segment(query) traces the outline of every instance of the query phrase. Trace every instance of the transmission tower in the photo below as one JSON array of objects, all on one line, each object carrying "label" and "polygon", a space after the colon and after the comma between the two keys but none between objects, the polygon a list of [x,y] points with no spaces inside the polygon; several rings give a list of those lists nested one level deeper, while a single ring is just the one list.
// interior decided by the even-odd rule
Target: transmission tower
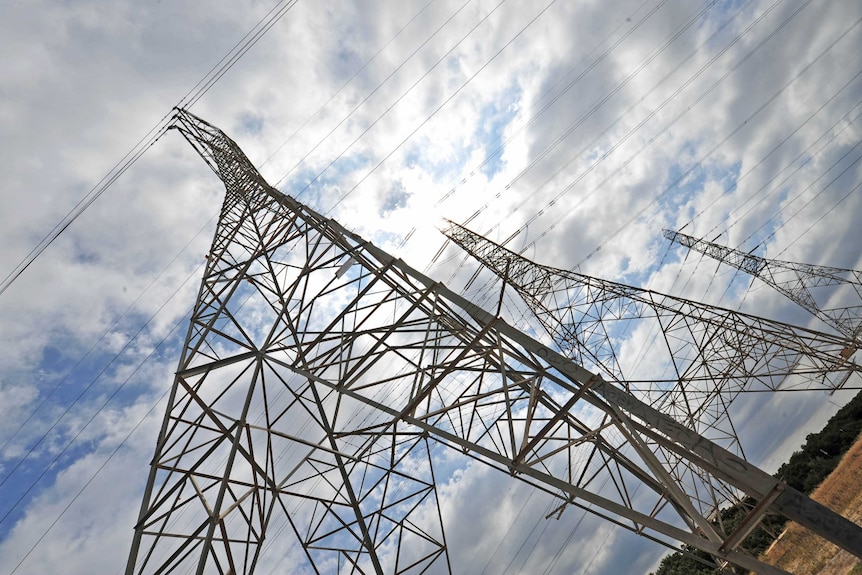
[{"label": "transmission tower", "polygon": [[[845,386],[850,376],[862,368],[851,360],[852,340],[694,301],[535,263],[451,221],[444,234],[492,271],[520,295],[562,352],[576,361],[617,382],[640,397],[652,399],[656,407],[669,411],[680,421],[701,432],[722,434],[727,431],[715,425],[726,417],[728,404],[738,393],[787,390],[835,390]],[[637,346],[620,341],[640,336]]]},{"label": "transmission tower", "polygon": [[[834,295],[835,289],[841,286],[850,286],[855,292],[855,301],[862,300],[862,271],[768,259],[674,231],[663,229],[663,235],[670,241],[689,248],[758,278],[858,344],[862,335],[862,305],[830,307],[830,296]],[[845,351],[845,355],[851,355],[855,350],[855,346]]]},{"label": "transmission tower", "polygon": [[[271,559],[289,556],[289,539],[295,539],[313,572],[386,573],[444,573],[452,571],[436,489],[434,459],[450,448],[513,476],[558,499],[560,506],[579,506],[664,544],[685,543],[758,573],[784,573],[736,549],[739,542],[767,511],[783,514],[857,554],[862,550],[862,529],[524,333],[267,184],[231,139],[199,118],[179,110],[174,124],[222,179],[227,192],[152,463],[126,573],[250,573]],[[726,534],[714,528],[648,447],[656,443],[760,502],[737,532]]]},{"label": "transmission tower", "polygon": [[[833,390],[846,384],[848,378],[861,368],[842,355],[849,344],[846,339],[639,288],[537,264],[451,221],[444,233],[520,295],[562,353],[608,379],[697,432],[744,457],[728,408],[741,392],[813,389]],[[739,496],[725,483],[693,466],[657,444],[654,449],[679,483],[704,513],[715,512],[722,506],[733,502]]]},{"label": "transmission tower", "polygon": [[[189,141],[225,184],[226,194],[156,450],[127,573],[195,572],[200,573],[251,573],[255,570],[266,536],[289,527],[301,543],[306,558],[316,569],[355,572],[421,573],[431,565],[448,572],[445,540],[436,502],[436,489],[425,433],[395,421],[385,427],[339,391],[314,383],[321,378],[356,388],[372,362],[352,361],[351,348],[374,354],[379,333],[365,327],[373,315],[393,309],[387,298],[370,307],[365,291],[385,288],[372,272],[350,264],[352,255],[323,230],[330,224],[267,185],[236,144],[217,129],[187,112],[178,111],[173,126]],[[328,316],[333,301],[348,292],[355,298],[353,305]],[[352,425],[349,437],[339,432]]]}]

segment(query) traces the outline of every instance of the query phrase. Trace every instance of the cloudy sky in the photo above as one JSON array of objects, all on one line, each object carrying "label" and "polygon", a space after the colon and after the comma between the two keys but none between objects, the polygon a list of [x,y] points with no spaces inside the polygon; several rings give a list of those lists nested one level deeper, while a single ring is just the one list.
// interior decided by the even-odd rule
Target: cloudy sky
[{"label": "cloudy sky", "polygon": [[[479,0],[173,2],[6,0],[0,8],[0,279],[10,273],[82,202],[94,201],[0,296],[0,573],[118,573],[123,569],[162,411],[221,200],[223,186],[175,131],[153,139],[174,105],[183,104],[233,137],[270,182],[458,291],[476,268],[439,235],[440,218],[450,218],[501,242],[543,263],[826,329],[768,289],[667,244],[660,231],[667,227],[769,257],[859,269],[862,166],[862,3],[815,0],[694,2],[675,0],[590,1]],[[440,485],[444,509],[471,511],[446,524],[455,571],[498,573],[647,573],[665,550],[570,508],[559,521],[543,519],[553,501],[478,465],[468,465]],[[758,413],[741,430],[750,457],[770,472],[851,395],[812,393],[740,402],[740,414]],[[123,170],[126,153],[146,152]],[[494,498],[471,497],[479,489],[496,492]]]}]

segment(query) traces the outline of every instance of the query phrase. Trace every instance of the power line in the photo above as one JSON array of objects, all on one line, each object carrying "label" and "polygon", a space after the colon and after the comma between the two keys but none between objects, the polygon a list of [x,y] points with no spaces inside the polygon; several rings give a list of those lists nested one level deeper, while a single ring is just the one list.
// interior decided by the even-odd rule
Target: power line
[{"label": "power line", "polygon": [[[66,408],[62,413],[42,436],[19,461],[18,463],[0,484],[1,486],[11,477],[21,464],[51,432],[70,411],[107,371],[110,366],[124,353],[152,321],[167,305],[170,301],[200,270],[202,266],[200,264],[173,293],[123,347],[112,358]],[[30,485],[6,511],[0,518],[1,525],[21,503],[39,482],[67,451],[105,408],[127,384],[130,379],[126,379],[121,385],[117,386],[103,403],[96,410],[85,423],[37,476]],[[161,340],[166,341],[167,336]],[[135,371],[141,367],[142,362]]]},{"label": "power line", "polygon": [[[403,34],[405,30],[417,20],[436,0],[429,0],[414,16],[399,29],[397,33],[393,36],[356,70],[351,77],[347,80],[312,114],[280,145],[261,163],[261,167],[267,164],[315,118],[340,94],[375,60],[399,37]],[[277,182],[275,187],[279,187],[283,181],[297,166],[295,166]],[[377,86],[379,88],[386,80]]]},{"label": "power line", "polygon": [[[0,282],[0,295],[2,295],[58,237],[133,165],[163,136],[170,124],[173,111],[164,115],[75,205]],[[190,107],[197,103],[287,12],[297,4],[299,0],[282,0],[257,22],[253,28],[217,63],[179,101],[176,106]]]},{"label": "power line", "polygon": [[[422,49],[460,14],[472,0],[465,0],[455,11],[422,42],[370,92],[358,103],[325,135],[277,181],[276,187],[280,187],[286,178],[292,173],[320,146],[340,127],[351,118],[356,111],[362,106],[375,94]],[[350,148],[352,144],[321,171],[297,193],[297,197],[301,197],[311,184],[322,176],[331,166],[338,159]],[[399,99],[403,98],[415,85],[404,92]],[[422,77],[423,79],[432,70],[428,69]],[[376,121],[382,119],[382,115]]]}]

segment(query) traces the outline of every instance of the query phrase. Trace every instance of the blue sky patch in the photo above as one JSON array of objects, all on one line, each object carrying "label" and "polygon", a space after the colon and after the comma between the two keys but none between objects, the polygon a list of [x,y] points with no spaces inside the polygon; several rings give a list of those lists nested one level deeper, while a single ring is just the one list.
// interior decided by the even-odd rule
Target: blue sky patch
[{"label": "blue sky patch", "polygon": [[260,134],[263,128],[264,122],[262,117],[258,115],[249,113],[242,114],[240,119],[242,131],[252,135],[256,135]]},{"label": "blue sky patch", "polygon": [[[346,175],[359,170],[370,165],[370,159],[364,152],[342,156],[328,166],[301,166],[281,187],[281,191],[317,210],[328,209],[329,205],[324,206],[319,203],[321,197],[325,197],[333,186],[338,186],[342,188],[341,194],[346,193],[354,184],[353,180],[345,183],[344,179]],[[356,182],[363,176],[359,175],[355,178]]]},{"label": "blue sky patch", "polygon": [[408,193],[403,184],[399,181],[394,183],[392,187],[383,198],[383,204],[379,212],[382,217],[398,209],[406,207],[408,200],[412,194]]},{"label": "blue sky patch", "polygon": [[495,101],[485,106],[480,112],[475,133],[475,137],[486,150],[485,159],[481,171],[488,179],[492,179],[495,175],[501,171],[503,164],[502,156],[504,151],[502,147],[506,127],[511,123],[518,111],[518,103],[522,96],[521,89],[516,83],[500,93]]},{"label": "blue sky patch", "polygon": [[417,168],[429,174],[435,182],[451,183],[460,176],[466,165],[469,154],[469,149],[463,146],[453,147],[451,153],[442,159],[431,159],[425,150],[430,144],[427,138],[421,137],[415,142],[408,142],[405,157],[405,163],[408,168]]}]

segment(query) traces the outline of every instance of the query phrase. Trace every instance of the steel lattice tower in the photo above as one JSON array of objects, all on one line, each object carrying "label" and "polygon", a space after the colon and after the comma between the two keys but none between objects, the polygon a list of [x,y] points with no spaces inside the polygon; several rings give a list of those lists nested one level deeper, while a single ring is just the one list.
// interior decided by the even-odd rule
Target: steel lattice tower
[{"label": "steel lattice tower", "polygon": [[[644,398],[654,397],[655,406],[671,412],[681,421],[705,433],[726,431],[713,425],[725,416],[727,404],[740,392],[811,390],[834,391],[845,386],[851,374],[862,371],[862,367],[849,359],[855,350],[852,340],[678,297],[538,264],[489,240],[452,221],[444,233],[519,294],[554,341],[556,346],[572,359],[616,381]],[[639,348],[625,350],[642,361],[634,362],[619,349],[621,337],[631,337],[638,332],[653,337]]]},{"label": "steel lattice tower", "polygon": [[862,529],[555,351],[328,219],[267,185],[235,143],[215,127],[181,110],[174,124],[223,180],[227,192],[155,452],[126,573],[252,573],[270,554],[285,556],[283,529],[293,533],[314,572],[387,573],[446,573],[451,571],[432,462],[442,449],[455,449],[557,497],[561,505],[582,506],[629,529],[664,542],[683,542],[760,573],[782,573],[736,549],[744,528],[730,535],[717,531],[647,446],[655,443],[761,502],[743,525],[752,527],[766,511],[784,514],[857,554],[862,547]]},{"label": "steel lattice tower", "polygon": [[[663,230],[663,234],[668,240],[724,263],[759,279],[858,344],[862,335],[862,305],[858,304],[834,307],[830,307],[829,297],[837,286],[850,286],[855,293],[854,303],[862,300],[862,271],[769,259],[758,256],[670,230]],[[844,353],[849,356],[855,349],[849,349]]]},{"label": "steel lattice tower", "polygon": [[[287,518],[311,564],[351,572],[417,573],[439,563],[448,572],[444,538],[436,503],[436,488],[425,436],[419,429],[405,429],[397,422],[382,427],[336,391],[312,383],[319,377],[346,385],[361,378],[369,363],[349,360],[348,349],[372,351],[379,334],[363,326],[376,314],[391,311],[388,298],[370,305],[364,295],[369,289],[386,289],[371,272],[349,265],[351,256],[322,218],[277,192],[264,181],[235,143],[213,126],[180,110],[172,127],[184,135],[226,185],[226,194],[157,448],[127,573],[149,572],[248,573],[254,571],[273,513]],[[354,297],[353,305],[326,317],[319,312],[346,291]],[[349,438],[338,433],[349,422],[355,426]],[[395,550],[386,558],[381,557],[381,549]]]},{"label": "steel lattice tower", "polygon": [[[649,404],[710,439],[744,457],[735,427],[727,410],[739,393],[790,390],[834,390],[844,386],[851,375],[862,368],[847,359],[848,340],[774,321],[536,263],[451,221],[444,234],[499,277],[506,286],[518,292],[562,354],[614,381]],[[656,446],[672,474],[706,513],[738,498],[732,489]]]}]

